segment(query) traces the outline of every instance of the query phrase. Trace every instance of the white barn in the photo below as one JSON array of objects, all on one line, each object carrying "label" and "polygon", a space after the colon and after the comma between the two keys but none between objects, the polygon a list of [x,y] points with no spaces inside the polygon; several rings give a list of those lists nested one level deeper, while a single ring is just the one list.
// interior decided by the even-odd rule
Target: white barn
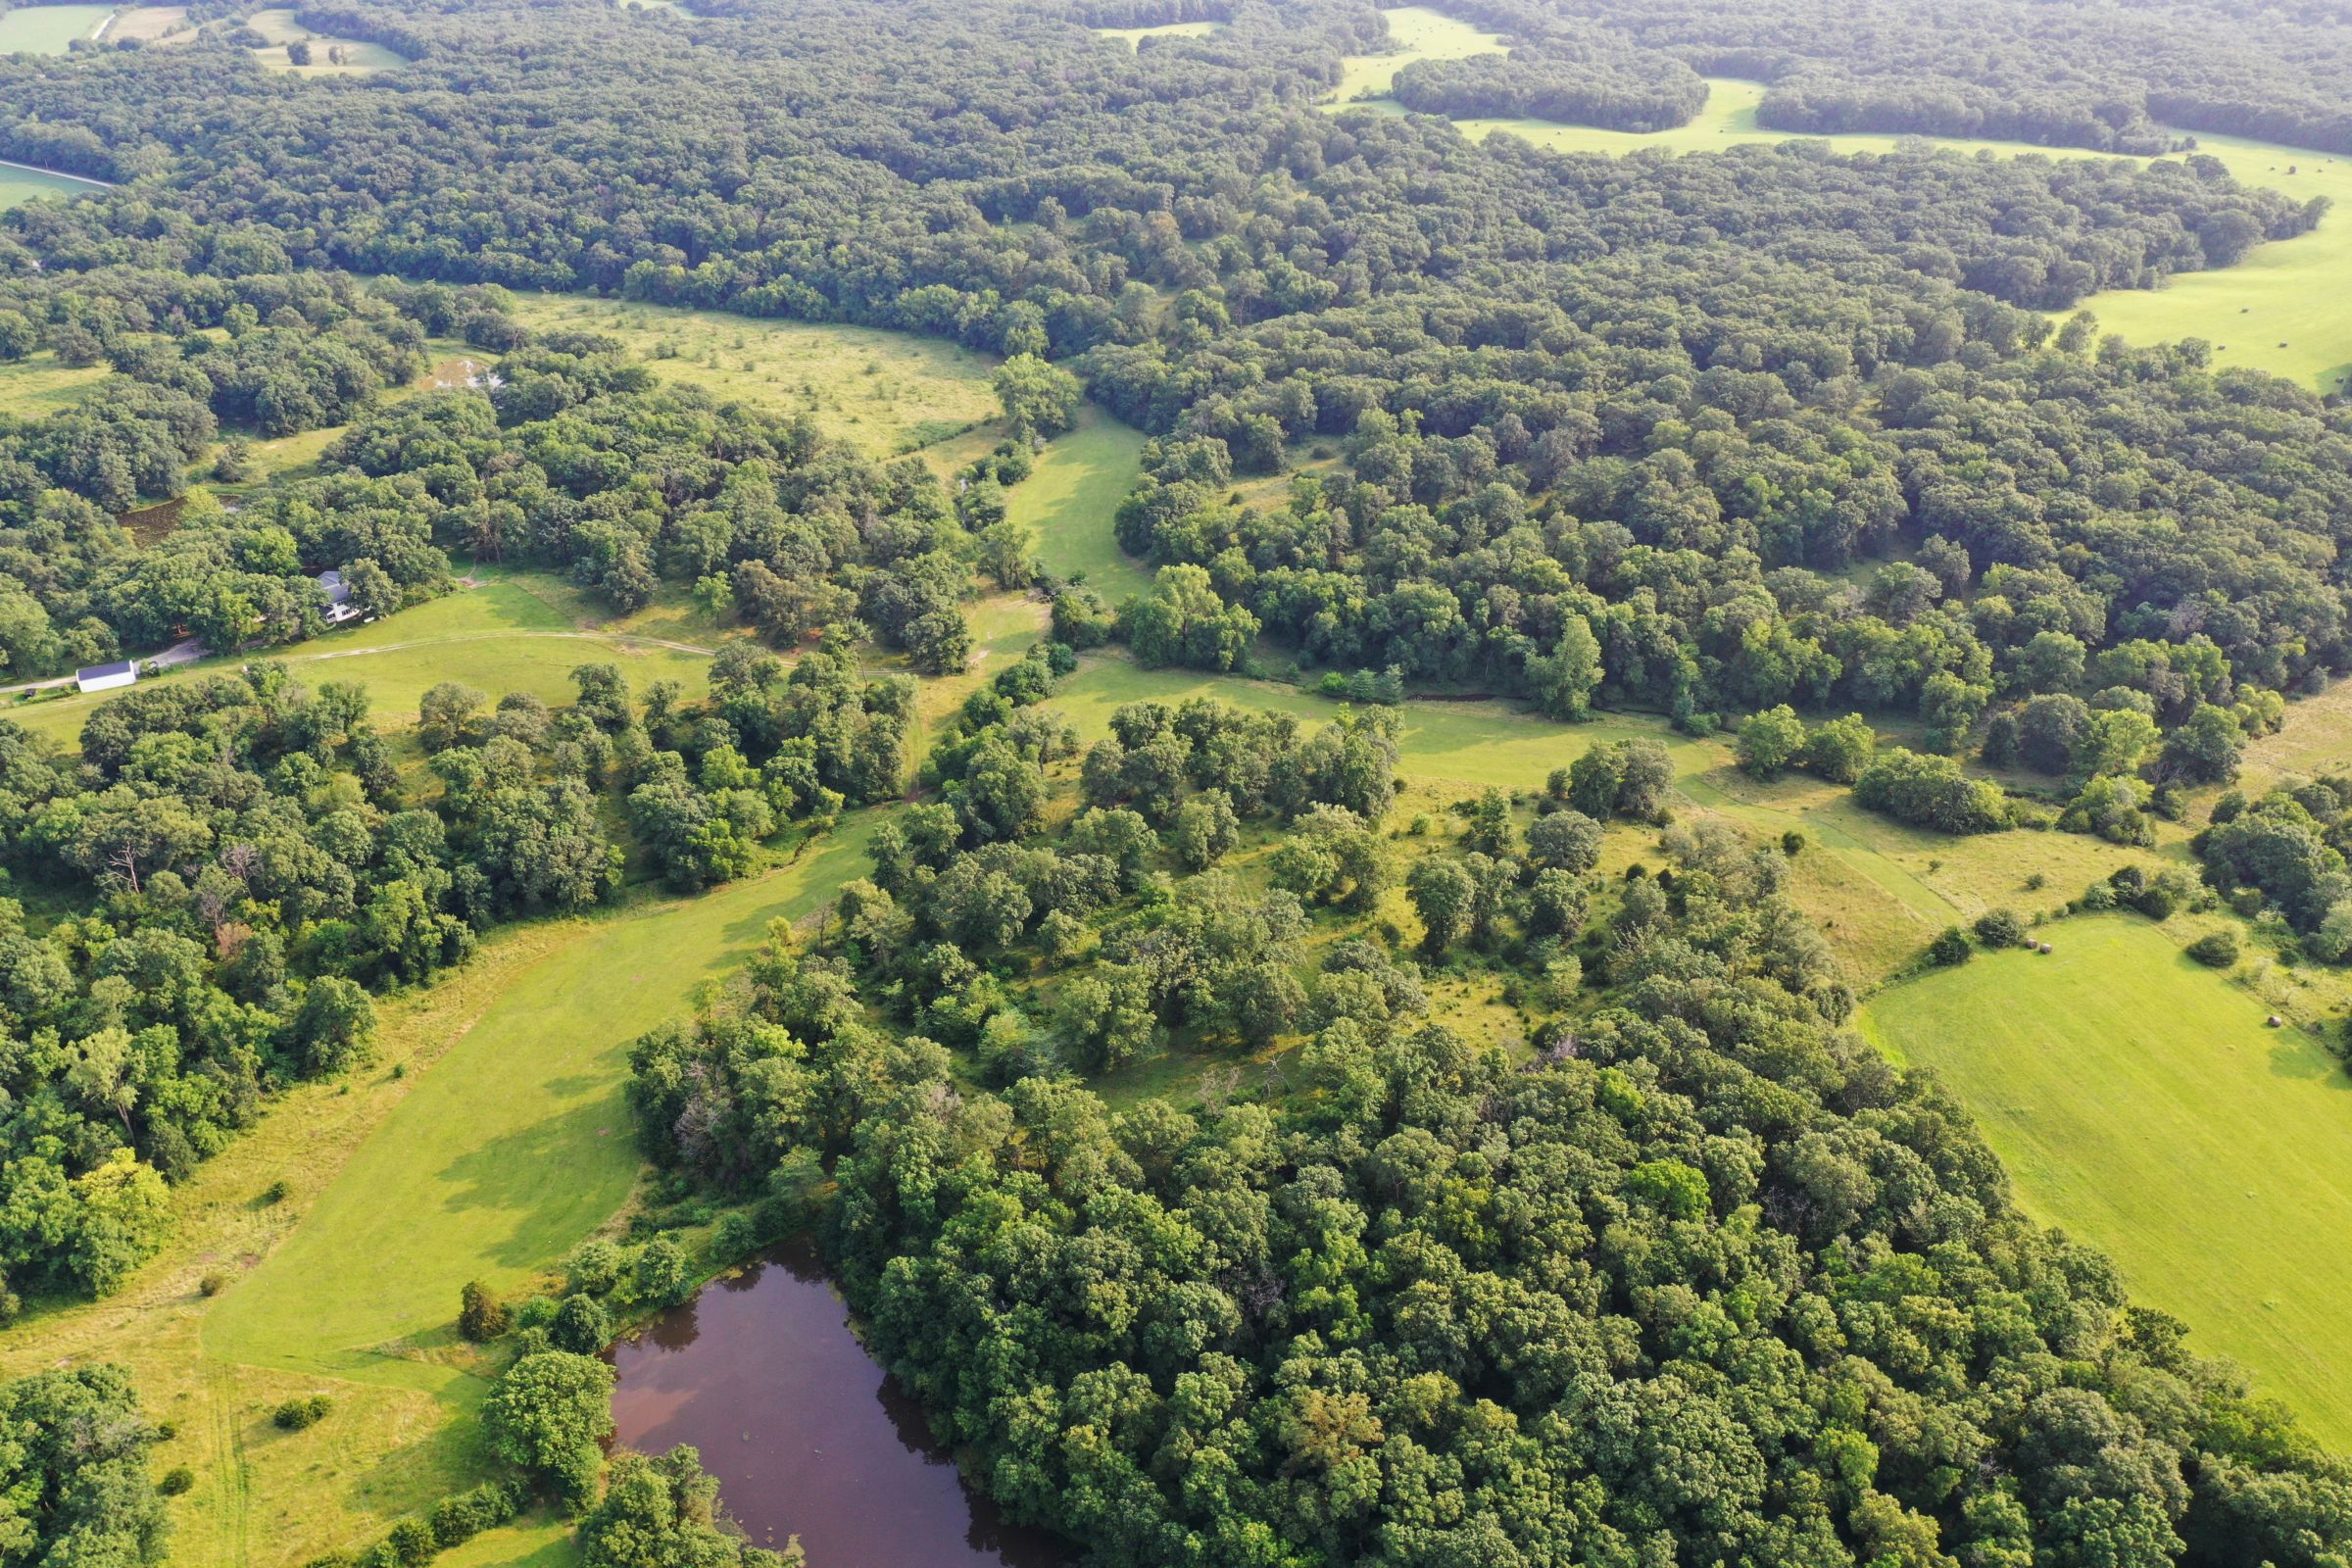
[{"label": "white barn", "polygon": [[137,667],[134,662],[125,661],[78,669],[74,677],[77,690],[84,693],[114,689],[132,685],[137,677]]}]

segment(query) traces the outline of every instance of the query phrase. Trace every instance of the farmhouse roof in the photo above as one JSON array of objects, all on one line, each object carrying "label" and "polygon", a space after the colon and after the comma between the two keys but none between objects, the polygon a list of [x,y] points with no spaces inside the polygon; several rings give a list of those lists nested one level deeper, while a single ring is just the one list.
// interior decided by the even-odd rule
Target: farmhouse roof
[{"label": "farmhouse roof", "polygon": [[76,671],[76,681],[82,681],[134,673],[134,663],[128,660],[100,665],[81,668]]}]

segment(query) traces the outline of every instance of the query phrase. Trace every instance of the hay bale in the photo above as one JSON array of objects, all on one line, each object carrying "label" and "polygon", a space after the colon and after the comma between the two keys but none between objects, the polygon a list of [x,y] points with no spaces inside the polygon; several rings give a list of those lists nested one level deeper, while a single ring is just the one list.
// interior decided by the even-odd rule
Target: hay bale
[{"label": "hay bale", "polygon": [[2051,954],[2053,950],[2051,944],[2046,942],[2042,942],[2037,945],[2037,952],[2041,955],[2047,956]]},{"label": "hay bale", "polygon": [[2282,1027],[2283,1019],[2278,1015],[2274,1013],[2268,1016],[2266,1022],[2267,1027],[2278,1028]]}]

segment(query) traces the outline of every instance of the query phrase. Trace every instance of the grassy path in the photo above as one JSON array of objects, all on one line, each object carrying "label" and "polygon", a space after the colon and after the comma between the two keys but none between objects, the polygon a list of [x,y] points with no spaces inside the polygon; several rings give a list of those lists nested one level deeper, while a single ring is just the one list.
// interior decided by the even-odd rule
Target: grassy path
[{"label": "grassy path", "polygon": [[2297,1029],[2267,1030],[2259,1000],[2183,957],[2159,926],[2135,916],[2112,913],[2045,927],[2054,955],[1995,954],[1882,993],[1864,1012],[1865,1032],[1907,1060],[1936,1069],[1972,1107],[2029,1211],[2115,1258],[2135,1298],[2188,1321],[2200,1349],[2231,1355],[2300,1412],[2316,1435],[2341,1448],[2352,1440],[2352,1323],[2339,1308],[2352,1284],[2352,1083],[2321,1045]]}]

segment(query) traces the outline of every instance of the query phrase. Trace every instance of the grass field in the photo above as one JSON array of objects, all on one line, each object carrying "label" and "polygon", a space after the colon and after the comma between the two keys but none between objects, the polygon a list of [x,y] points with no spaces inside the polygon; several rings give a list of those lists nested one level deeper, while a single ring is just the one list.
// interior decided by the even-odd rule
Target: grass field
[{"label": "grass field", "polygon": [[1092,28],[1100,36],[1124,41],[1131,50],[1139,47],[1143,39],[1150,37],[1195,37],[1205,36],[1218,30],[1222,24],[1211,20],[1124,28]]},{"label": "grass field", "polygon": [[22,6],[0,16],[0,53],[18,52],[48,55],[65,55],[73,41],[89,36],[116,9],[110,5],[68,4],[60,5]]},{"label": "grass field", "polygon": [[1501,38],[1424,6],[1407,6],[1382,10],[1395,50],[1379,55],[1344,57],[1342,81],[1326,103],[1340,108],[1363,99],[1384,99],[1389,92],[1397,70],[1418,60],[1458,59],[1504,50]]},{"label": "grass field", "polygon": [[[625,1045],[739,962],[774,919],[802,916],[861,868],[870,820],[855,818],[795,864],[694,900],[652,900],[603,917],[518,928],[497,935],[471,966],[438,985],[386,1005],[380,1060],[350,1085],[301,1087],[271,1108],[262,1125],[175,1193],[180,1222],[172,1248],[112,1299],[34,1314],[0,1338],[0,1375],[96,1353],[128,1363],[152,1410],[180,1429],[161,1459],[196,1470],[172,1561],[205,1564],[290,1564],[368,1536],[471,1479],[481,1465],[470,1415],[484,1387],[447,1328],[459,1285],[477,1276],[512,1287],[554,1260],[626,1202],[639,1168],[619,1096]],[[509,1530],[452,1562],[551,1564],[572,1560],[558,1528]],[[315,1435],[281,1435],[267,1420],[275,1400],[315,1389],[331,1393],[336,1411]],[[281,1176],[294,1188],[283,1204],[262,1205],[253,1196]],[[216,1271],[232,1283],[210,1300],[195,1286]]]},{"label": "grass field", "polygon": [[[0,211],[39,197],[88,195],[105,187],[95,182],[76,178],[73,176],[12,164],[0,164]],[[7,19],[0,17],[0,26],[4,26]]]},{"label": "grass field", "polygon": [[[465,681],[494,695],[526,690],[552,703],[568,702],[574,693],[568,671],[583,662],[614,662],[637,689],[657,679],[675,679],[698,695],[707,677],[708,656],[690,649],[663,646],[663,630],[639,631],[636,617],[592,630],[569,608],[564,585],[532,573],[503,574],[375,623],[334,632],[267,656],[286,662],[297,678],[313,684],[326,680],[359,681],[368,688],[377,723],[388,728],[412,723],[422,692],[443,680]],[[104,695],[76,696],[0,705],[0,715],[69,745]],[[241,660],[221,658],[169,671],[155,680],[183,680],[235,667]]]},{"label": "grass field", "polygon": [[989,359],[950,343],[881,329],[745,318],[721,313],[559,295],[517,294],[515,316],[530,327],[593,331],[616,337],[659,376],[704,386],[715,396],[785,414],[812,414],[820,425],[873,457],[887,458],[945,441],[997,417],[1001,412],[989,380],[993,366]]},{"label": "grass field", "polygon": [[1008,518],[1032,540],[1039,563],[1052,574],[1067,579],[1081,576],[1113,605],[1150,587],[1150,570],[1121,552],[1112,527],[1116,508],[1137,480],[1144,435],[1085,404],[1077,427],[1053,441],[1039,459],[1032,474],[1007,492]]},{"label": "grass field", "polygon": [[[406,59],[391,48],[370,41],[324,36],[302,25],[293,8],[274,8],[254,12],[245,24],[270,41],[270,47],[252,51],[263,68],[304,77],[367,74],[407,65]],[[314,45],[313,64],[295,67],[282,46],[305,39]],[[340,49],[345,57],[339,64],[330,59],[330,50]]]},{"label": "grass field", "polygon": [[75,404],[111,372],[111,367],[102,364],[79,368],[60,367],[52,351],[42,350],[20,361],[0,363],[0,414],[19,418],[36,418]]},{"label": "grass field", "polygon": [[192,40],[196,29],[183,26],[189,8],[185,5],[137,6],[118,11],[106,33],[106,41],[136,40],[147,43],[166,42],[180,43]]},{"label": "grass field", "polygon": [[2262,1389],[2289,1400],[2324,1442],[2352,1443],[2352,1326],[2340,1306],[2352,1284],[2352,1251],[2338,1244],[2352,1232],[2352,1083],[2319,1045],[2298,1031],[2266,1030],[2261,1002],[2181,956],[2158,926],[2118,913],[2049,927],[2053,956],[2002,953],[1884,992],[1865,1011],[1866,1031],[1908,1061],[1936,1069],[1972,1107],[2029,1211],[2113,1256],[2137,1298],[2188,1321],[2199,1348],[2231,1356],[2254,1372]]}]

